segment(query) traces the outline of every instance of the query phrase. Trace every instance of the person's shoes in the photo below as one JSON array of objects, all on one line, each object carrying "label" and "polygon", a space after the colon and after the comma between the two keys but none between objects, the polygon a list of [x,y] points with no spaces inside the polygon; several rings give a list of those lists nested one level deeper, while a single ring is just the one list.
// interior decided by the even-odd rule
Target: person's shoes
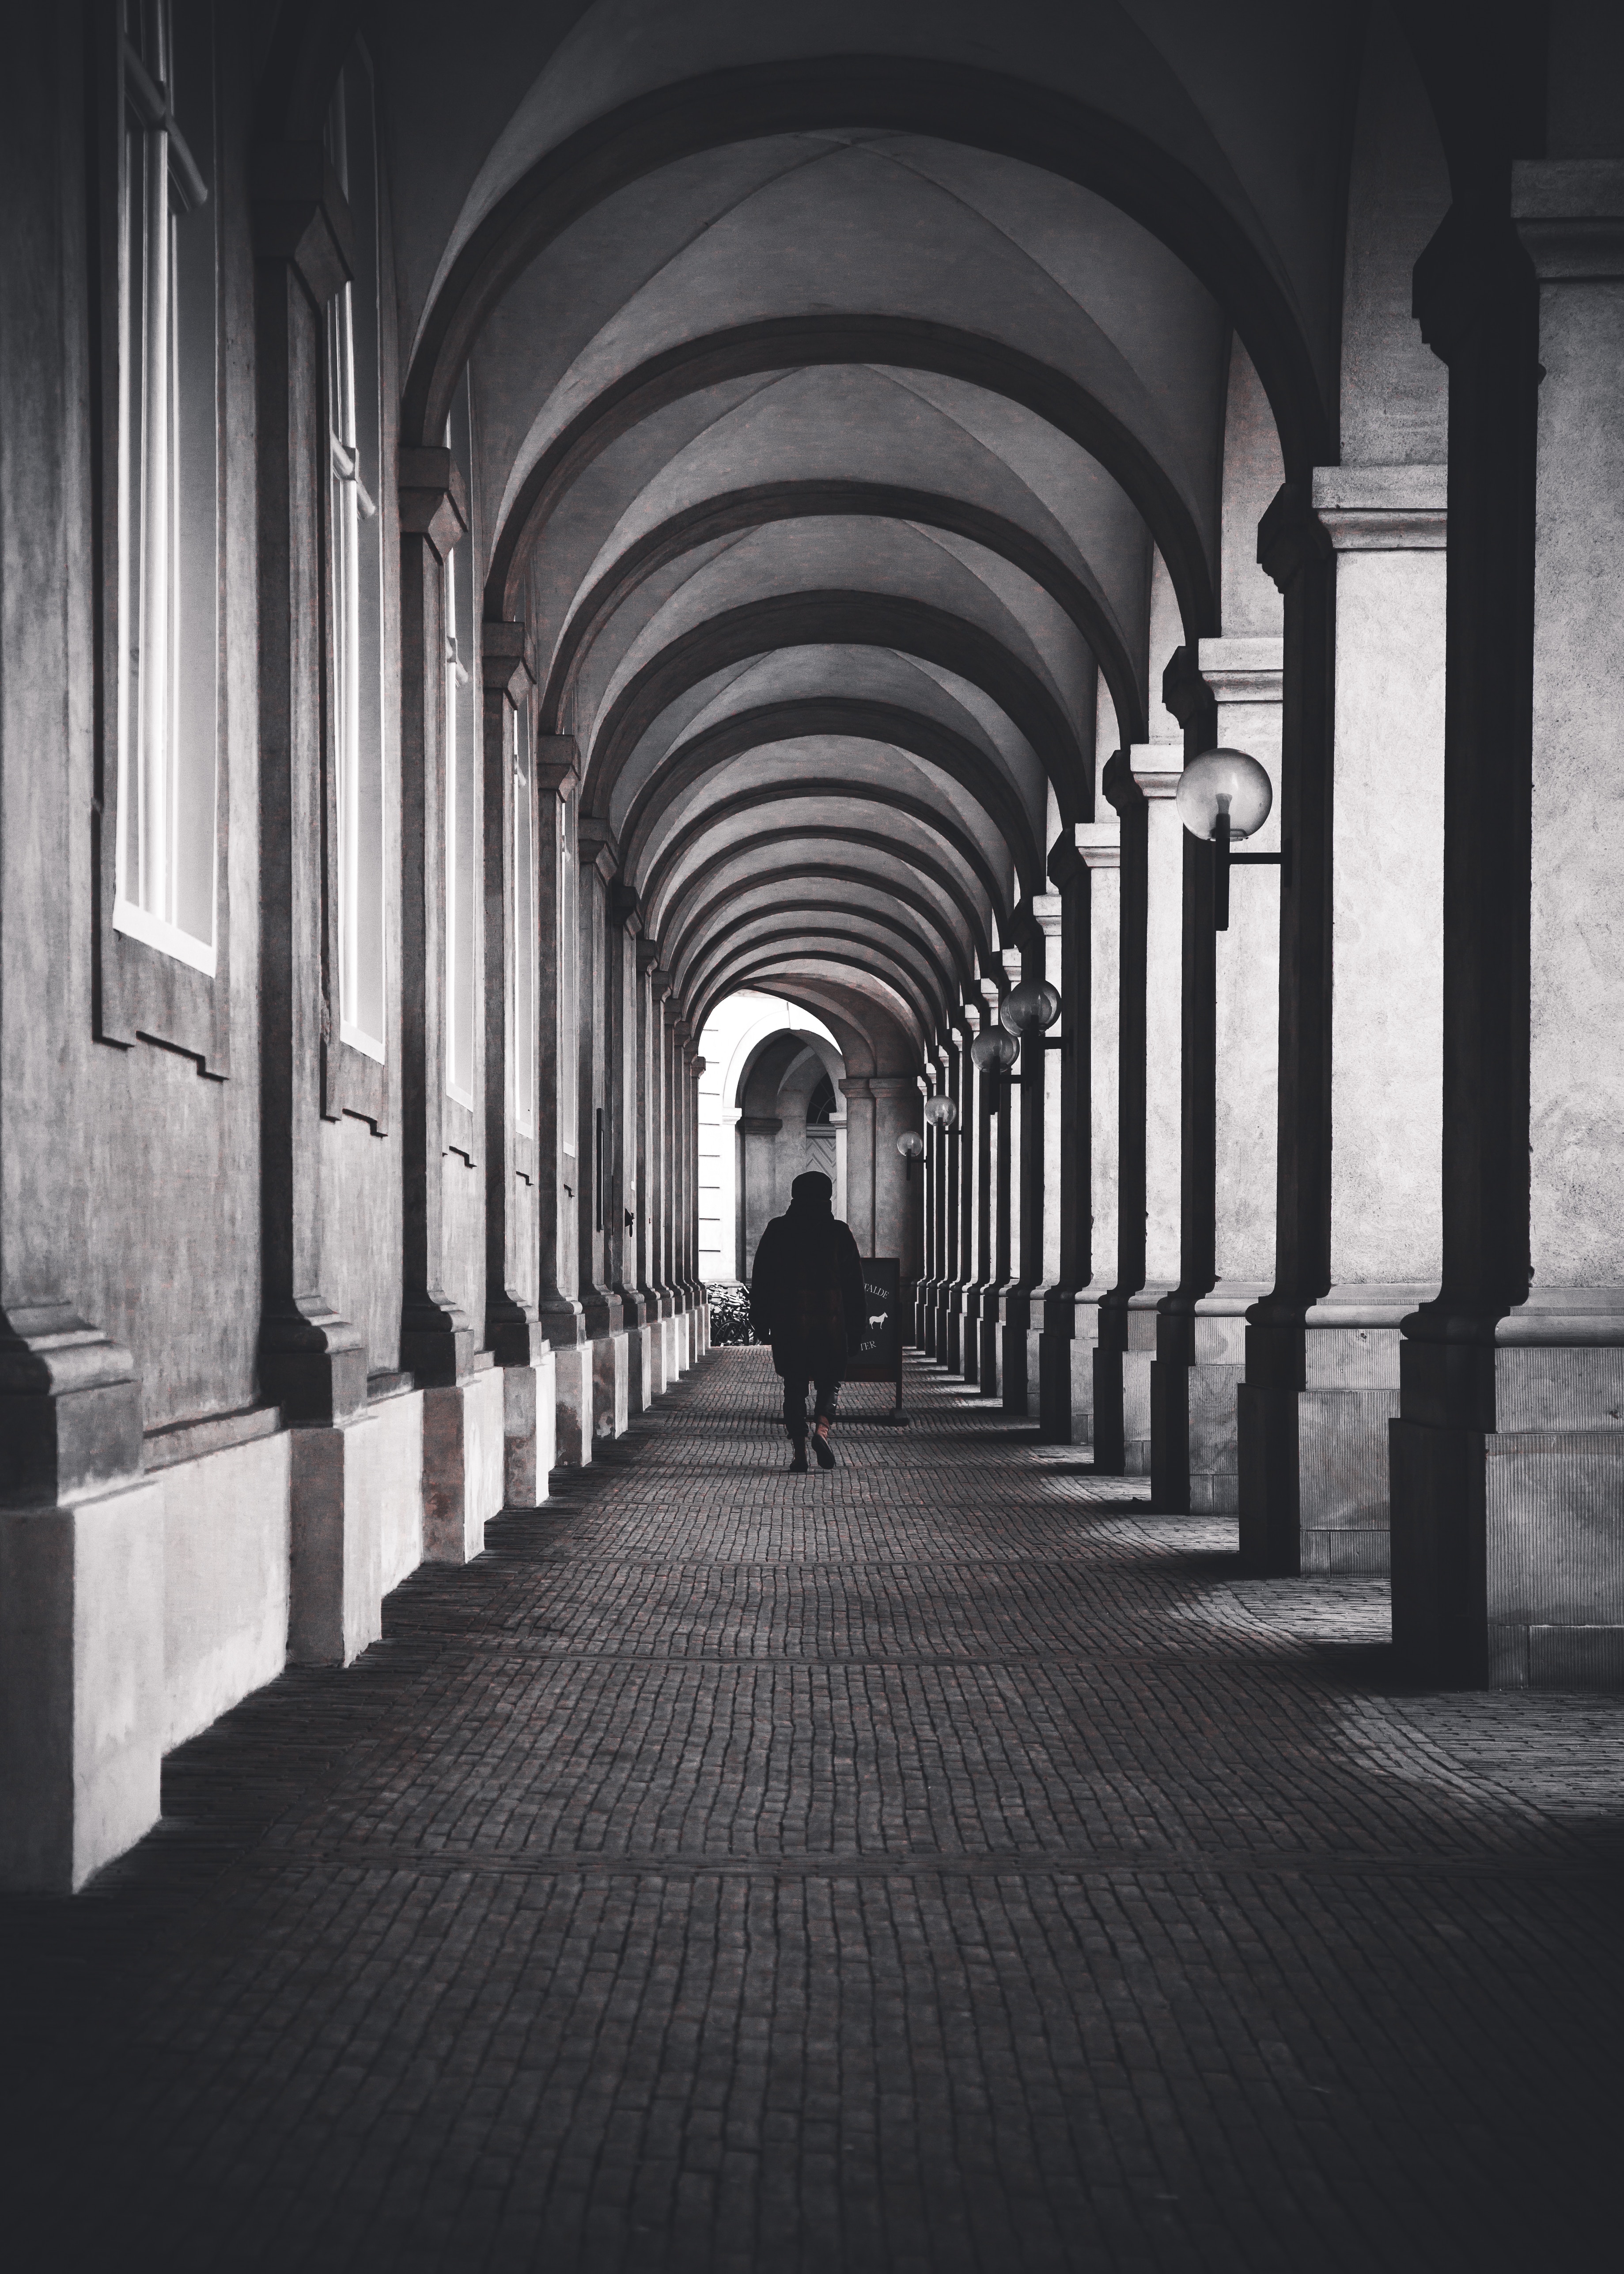
[{"label": "person's shoes", "polygon": [[807,1448],[805,1439],[795,1441],[790,1467],[790,1473],[806,1474],[808,1471]]},{"label": "person's shoes", "polygon": [[827,1435],[820,1432],[814,1434],[812,1442],[816,1458],[821,1468],[824,1470],[831,1470],[837,1465],[835,1453]]}]

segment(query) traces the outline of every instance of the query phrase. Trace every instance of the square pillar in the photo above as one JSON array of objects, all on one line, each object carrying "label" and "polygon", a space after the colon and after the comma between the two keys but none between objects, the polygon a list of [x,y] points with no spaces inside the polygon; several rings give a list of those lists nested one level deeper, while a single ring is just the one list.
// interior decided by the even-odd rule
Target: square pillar
[{"label": "square pillar", "polygon": [[1506,214],[1451,212],[1415,272],[1425,336],[1449,365],[1449,581],[1445,742],[1443,1267],[1440,1294],[1404,1321],[1400,1419],[1392,1425],[1394,1641],[1411,1676],[1433,1683],[1624,1688],[1624,935],[1618,921],[1620,855],[1624,845],[1624,440],[1617,412],[1624,337],[1624,164],[1612,158],[1518,162]]}]

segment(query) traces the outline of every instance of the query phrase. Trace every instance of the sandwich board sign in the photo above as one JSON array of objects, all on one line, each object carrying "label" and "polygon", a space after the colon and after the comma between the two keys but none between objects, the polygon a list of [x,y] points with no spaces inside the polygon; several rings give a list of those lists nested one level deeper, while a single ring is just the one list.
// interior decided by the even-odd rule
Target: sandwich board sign
[{"label": "sandwich board sign", "polygon": [[895,1385],[894,1411],[885,1419],[895,1419],[902,1405],[903,1344],[899,1258],[863,1258],[862,1262],[866,1309],[866,1330],[859,1348],[847,1363],[844,1379],[848,1382],[888,1382]]}]

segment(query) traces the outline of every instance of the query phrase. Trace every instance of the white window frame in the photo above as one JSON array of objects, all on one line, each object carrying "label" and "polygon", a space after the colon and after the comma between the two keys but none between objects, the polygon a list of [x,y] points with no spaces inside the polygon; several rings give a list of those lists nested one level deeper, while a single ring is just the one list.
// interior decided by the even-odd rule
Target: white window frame
[{"label": "white window frame", "polygon": [[520,1136],[532,1139],[536,1135],[537,1001],[536,787],[530,761],[528,712],[523,704],[510,708],[514,866],[512,970],[514,1103],[515,1128]]},{"label": "white window frame", "polygon": [[[477,789],[479,773],[477,696],[474,669],[477,651],[472,584],[472,534],[470,531],[452,550],[444,565],[446,719],[443,830],[446,915],[444,952],[445,1094],[471,1113],[477,1110],[474,1087],[477,1072],[480,988],[482,880]],[[473,493],[471,418],[468,377],[465,373],[446,436],[471,499]]]},{"label": "white window frame", "polygon": [[[337,844],[336,868],[339,1034],[341,1041],[379,1064],[387,1062],[388,895],[385,837],[387,791],[382,675],[382,569],[377,503],[366,486],[367,458],[376,461],[381,431],[378,346],[375,145],[352,150],[349,123],[353,76],[364,69],[354,58],[341,72],[327,117],[327,149],[366,242],[358,275],[327,305],[328,444],[328,606]],[[357,287],[370,294],[371,367],[357,366]],[[365,168],[367,182],[351,181],[352,169]],[[371,85],[367,76],[364,98],[370,108]]]},{"label": "white window frame", "polygon": [[[146,0],[124,11],[118,192],[117,623],[116,718],[117,791],[113,921],[116,930],[213,978],[216,975],[218,744],[218,491],[211,471],[207,527],[187,525],[187,454],[213,467],[215,440],[214,332],[218,312],[211,307],[207,359],[183,333],[182,275],[200,268],[215,293],[213,215],[201,223],[210,191],[171,107],[175,53],[171,0]],[[181,230],[193,222],[183,273]],[[206,456],[192,429],[206,421]],[[207,371],[207,392],[197,383],[199,364]]]}]

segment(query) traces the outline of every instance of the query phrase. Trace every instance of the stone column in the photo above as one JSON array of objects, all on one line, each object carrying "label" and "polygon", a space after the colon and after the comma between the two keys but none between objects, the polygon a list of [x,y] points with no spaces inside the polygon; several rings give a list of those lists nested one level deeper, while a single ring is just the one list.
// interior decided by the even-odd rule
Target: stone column
[{"label": "stone column", "polygon": [[[1282,926],[1282,973],[1295,1061],[1282,1064],[1280,1266],[1275,1291],[1252,1313],[1241,1408],[1242,1554],[1259,1570],[1378,1572],[1388,1568],[1388,1422],[1398,1412],[1401,1320],[1435,1292],[1441,1264],[1443,749],[1447,575],[1444,467],[1416,466],[1319,469],[1312,487],[1317,531],[1335,551],[1333,575],[1271,508],[1260,550],[1285,591],[1289,674],[1300,643],[1312,684],[1320,644],[1334,657],[1335,791],[1317,827],[1329,839],[1327,907],[1301,907],[1294,934]],[[1288,740],[1282,820],[1293,840],[1293,899],[1312,900],[1320,867],[1309,857],[1315,818],[1296,786]],[[1335,617],[1319,636],[1322,582]],[[1311,1211],[1323,1208],[1329,1241],[1325,1249]],[[1307,772],[1315,737],[1310,730],[1297,770]],[[1329,1053],[1329,1121],[1321,1103]]]},{"label": "stone column", "polygon": [[643,1329],[645,1394],[650,1402],[664,1393],[665,1384],[659,1301],[655,1284],[653,1244],[657,1193],[657,1176],[651,1125],[653,1057],[657,1021],[652,997],[652,974],[658,964],[658,947],[645,937],[635,942],[635,1019],[633,1095],[635,1202],[632,1261]]},{"label": "stone column", "polygon": [[930,1348],[930,1292],[933,1283],[935,1237],[934,1156],[931,1131],[923,1118],[924,1104],[933,1092],[928,1072],[922,1070],[915,1080],[920,1099],[920,1126],[924,1150],[917,1168],[921,1237],[920,1268],[914,1295],[914,1344],[921,1352],[929,1354]]},{"label": "stone column", "polygon": [[957,1118],[944,1142],[945,1210],[944,1275],[941,1296],[941,1321],[938,1355],[951,1374],[962,1374],[963,1301],[967,1224],[966,1153],[966,1149],[967,1047],[960,1017],[948,1029],[946,1060],[944,1065],[945,1092],[957,1109]]},{"label": "stone column", "polygon": [[[972,1060],[966,1068],[972,1099],[966,1141],[971,1156],[967,1164],[971,1192],[971,1233],[964,1305],[963,1367],[966,1382],[982,1386],[984,1323],[989,1306],[996,1306],[996,1280],[993,1274],[994,1198],[992,1167],[996,1148],[993,1136],[999,1078],[994,1072],[977,1073]],[[983,998],[966,1005],[966,1016],[976,1035],[986,1032],[996,1013]]]},{"label": "stone column", "polygon": [[[1042,1276],[1043,1114],[1046,1054],[1041,1036],[1026,1040],[1007,1086],[1010,1172],[1008,1270],[998,1297],[1000,1332],[999,1386],[1003,1411],[1026,1416],[1036,1397],[1032,1372],[1032,1291]],[[1035,928],[1021,949],[1004,949],[1001,960],[1011,987],[1046,975],[1042,933]]]},{"label": "stone column", "polygon": [[[926,1166],[929,1206],[929,1246],[923,1301],[925,1320],[923,1346],[928,1355],[939,1359],[944,1350],[941,1308],[942,1292],[946,1279],[947,1141],[938,1125],[926,1122]],[[928,1096],[945,1096],[945,1051],[939,1039],[932,1047],[931,1062],[927,1068]]]},{"label": "stone column", "polygon": [[[1279,1020],[1280,870],[1238,869],[1231,877],[1229,929],[1215,938],[1212,973],[1211,1121],[1191,1111],[1187,1093],[1201,1069],[1187,1061],[1181,1284],[1164,1308],[1162,1344],[1187,1316],[1187,1369],[1170,1348],[1159,1382],[1156,1504],[1210,1513],[1239,1509],[1237,1392],[1244,1376],[1246,1313],[1274,1284],[1275,1257]],[[1250,637],[1202,640],[1199,649],[1199,670],[1216,709],[1216,743],[1246,750],[1267,769],[1276,794],[1268,822],[1244,849],[1275,853],[1280,847],[1282,640]],[[1211,927],[1210,858],[1191,840],[1191,856],[1207,871],[1186,902],[1186,925]]]},{"label": "stone column", "polygon": [[462,475],[447,448],[402,449],[400,455],[402,554],[402,1162],[404,1178],[404,1277],[401,1361],[422,1386],[445,1387],[465,1378],[472,1363],[473,1327],[442,1286],[445,1263],[446,965],[445,787],[446,684],[445,583],[451,550],[466,533],[468,511]]},{"label": "stone column", "polygon": [[846,1217],[862,1255],[868,1258],[880,1252],[875,1245],[876,1118],[873,1091],[869,1077],[846,1076],[838,1085],[846,1103]]},{"label": "stone column", "polygon": [[919,1095],[915,1078],[909,1074],[883,1073],[869,1077],[873,1133],[873,1254],[898,1257],[899,1269],[899,1300],[906,1312],[912,1305],[911,1290],[920,1270],[919,1212],[921,1184],[897,1150],[897,1141],[904,1133],[920,1129]]},{"label": "stone column", "polygon": [[[337,1424],[365,1409],[368,1355],[361,1332],[336,1314],[321,1292],[321,1135],[324,977],[321,930],[324,772],[322,475],[310,441],[325,414],[325,308],[353,273],[352,222],[335,175],[320,155],[284,147],[265,153],[255,213],[255,343],[259,506],[261,950],[259,991],[262,1273],[259,1372],[262,1394],[289,1422]],[[411,679],[402,689],[402,787],[410,826],[412,786],[439,761],[433,709],[441,687],[439,660],[425,675],[423,640],[441,637],[437,613],[445,559],[467,523],[462,485],[443,450],[426,471],[403,455],[402,633]],[[405,1144],[409,1288],[415,1251],[422,1284],[438,1284],[437,1222],[432,1264],[424,1254],[422,1078],[415,1089],[410,929],[406,936]],[[465,1371],[472,1341],[469,1322],[449,1313],[448,1377]],[[423,894],[402,909],[408,926]]]},{"label": "stone column", "polygon": [[700,1267],[700,1209],[699,1089],[707,1063],[695,1043],[689,1065],[689,1080],[686,1094],[687,1110],[688,1206],[687,1223],[688,1278],[692,1294],[693,1336],[692,1358],[695,1362],[704,1354],[709,1344],[709,1307]]},{"label": "stone column", "polygon": [[[533,658],[525,626],[504,621],[482,628],[481,659],[485,701],[484,853],[488,906],[497,913],[485,925],[485,1141],[486,1261],[485,1344],[502,1370],[504,1419],[504,1506],[524,1509],[545,1501],[555,1449],[553,1357],[536,1304],[539,1242],[538,1233],[538,1068],[536,1000],[539,968],[537,919],[542,865],[540,794],[527,733],[535,685]],[[516,825],[521,772],[530,831],[523,848]],[[530,979],[528,989],[518,985],[522,968]]]},{"label": "stone column", "polygon": [[640,981],[637,962],[643,925],[635,892],[619,881],[611,886],[608,898],[607,982],[611,1008],[608,1080],[611,1176],[605,1204],[605,1269],[610,1290],[620,1298],[628,1344],[628,1415],[644,1412],[650,1397],[646,1319],[638,1262],[638,1220],[641,1210],[638,1131],[641,1096],[638,1076]]},{"label": "stone column", "polygon": [[[1159,1306],[1180,1281],[1182,1221],[1184,834],[1173,803],[1184,762],[1184,745],[1166,742],[1132,746],[1127,768],[1143,809],[1132,832],[1139,869],[1135,882],[1142,926],[1142,1028],[1131,1066],[1124,1024],[1122,1077],[1125,1116],[1121,1139],[1122,1156],[1142,1145],[1142,1232],[1138,1239],[1124,1201],[1119,1229],[1121,1261],[1112,1323],[1121,1385],[1108,1380],[1105,1392],[1121,1412],[1120,1457],[1124,1474],[1149,1475],[1152,1468],[1152,1369],[1157,1358]],[[1124,961],[1128,894],[1124,878]]]},{"label": "stone column", "polygon": [[584,1329],[592,1347],[592,1427],[594,1438],[606,1441],[624,1433],[628,1419],[628,1352],[621,1299],[610,1284],[609,1228],[613,1203],[613,1041],[611,892],[619,852],[604,824],[583,814],[577,821],[579,998],[576,1041],[578,1110],[576,1214]]},{"label": "stone column", "polygon": [[1624,842],[1624,439],[1617,414],[1624,333],[1624,165],[1613,158],[1520,162],[1513,169],[1509,227],[1490,209],[1453,210],[1416,268],[1416,304],[1427,340],[1449,365],[1449,576],[1445,746],[1443,1267],[1440,1295],[1404,1322],[1400,1419],[1393,1425],[1392,1523],[1395,1642],[1408,1672],[1423,1681],[1575,1688],[1624,1686],[1624,933],[1618,920],[1620,848]]},{"label": "stone column", "polygon": [[576,1021],[578,944],[575,909],[575,812],[579,779],[578,751],[573,736],[539,737],[535,770],[538,805],[538,980],[537,1216],[538,1239],[537,1311],[554,1355],[556,1459],[561,1465],[578,1465],[591,1459],[591,1357],[579,1296]]},{"label": "stone column", "polygon": [[968,1314],[970,1290],[974,1282],[975,1077],[968,1047],[979,1027],[980,1005],[959,1005],[951,1030],[953,1058],[950,1080],[959,1115],[949,1151],[953,1183],[953,1273],[947,1296],[947,1343],[945,1360],[951,1374],[964,1377],[969,1354],[971,1379],[974,1373],[974,1357],[966,1349],[971,1331]]},{"label": "stone column", "polygon": [[[1009,1203],[1009,1165],[1006,1140],[1010,1078],[1003,1074],[990,1077],[982,1085],[981,1139],[984,1155],[983,1176],[985,1237],[981,1263],[983,1277],[977,1333],[977,1384],[982,1397],[999,1396],[1000,1329],[1000,1295],[1007,1273]],[[1005,986],[1000,973],[981,970],[978,976],[985,1031],[996,1028]]]},{"label": "stone column", "polygon": [[[16,105],[0,164],[11,252],[0,265],[0,382],[8,435],[0,466],[6,590],[0,621],[0,1887],[64,1895],[142,1836],[158,1818],[165,1701],[165,1520],[162,1484],[143,1478],[143,1390],[131,1351],[79,1311],[72,1294],[82,1271],[89,1071],[104,1097],[117,1081],[88,1034],[90,930],[75,878],[86,871],[94,772],[84,379],[83,307],[72,287],[86,238],[78,145],[84,66],[60,67],[80,24],[59,11],[33,11],[7,26],[11,69],[27,100]],[[348,1391],[344,1359],[335,1348],[334,1385],[341,1409]]]},{"label": "stone column", "polygon": [[[1079,1282],[1071,1303],[1073,1340],[1070,1365],[1071,1441],[1101,1445],[1095,1418],[1101,1335],[1101,1302],[1115,1284],[1117,1267],[1120,1091],[1121,899],[1121,822],[1114,814],[1106,819],[1073,825],[1072,851],[1086,877],[1076,927],[1086,936],[1079,956],[1074,1031],[1079,1036],[1079,1095],[1073,1111],[1076,1126],[1087,1123],[1077,1184],[1074,1274]],[[1113,1466],[1119,1465],[1120,1388],[1115,1404],[1118,1437],[1112,1440]]]},{"label": "stone column", "polygon": [[[965,1292],[965,1379],[986,1394],[999,1374],[996,1350],[983,1382],[987,1315],[998,1306],[998,1284],[992,1268],[996,1227],[993,1218],[997,1199],[993,1171],[997,1154],[998,1093],[1004,1087],[999,1073],[978,1073],[972,1061],[968,1070],[974,1100],[974,1124],[971,1127],[971,1242],[969,1286]],[[978,1000],[966,1011],[979,1035],[985,1035],[998,1014],[996,986],[989,1005],[984,983],[978,983]]]},{"label": "stone column", "polygon": [[735,1124],[739,1188],[742,1200],[745,1231],[745,1269],[747,1282],[753,1271],[755,1249],[763,1229],[777,1210],[776,1165],[776,1141],[783,1126],[780,1117],[751,1114],[741,1111]]},{"label": "stone column", "polygon": [[1061,1019],[1044,1038],[1042,1089],[1044,1135],[1043,1168],[1042,1277],[1034,1293],[1032,1379],[1036,1387],[1040,1434],[1049,1442],[1071,1442],[1073,1434],[1073,1344],[1078,1275],[1078,1179],[1086,1180],[1086,1129],[1080,1126],[1079,1074],[1086,1079],[1087,1017],[1086,871],[1063,856],[1071,849],[1061,846],[1059,869],[1064,888],[1033,899],[1033,915],[1043,935],[1044,975],[1061,997]]}]

